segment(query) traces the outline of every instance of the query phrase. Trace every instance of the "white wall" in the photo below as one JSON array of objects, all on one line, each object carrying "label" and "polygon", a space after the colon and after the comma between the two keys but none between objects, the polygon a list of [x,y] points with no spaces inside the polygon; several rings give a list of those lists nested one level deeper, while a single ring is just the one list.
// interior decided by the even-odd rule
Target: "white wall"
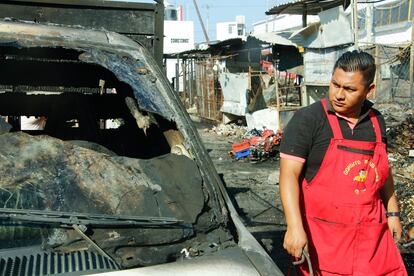
[{"label": "white wall", "polygon": [[403,28],[395,28],[395,26],[390,30],[378,30],[379,28],[374,32],[374,41],[375,43],[384,44],[393,44],[410,43],[411,39],[411,28],[410,26],[406,26]]},{"label": "white wall", "polygon": [[[182,52],[194,49],[194,25],[193,21],[169,21],[165,20],[164,23],[164,53],[169,54]],[[175,69],[176,59],[168,59],[166,63],[166,75],[170,82],[172,82],[172,78],[175,77],[176,71]],[[180,78],[180,90],[182,90],[182,78]]]},{"label": "white wall", "polygon": [[240,38],[245,39],[246,37],[245,25],[243,23],[241,27],[242,29],[242,33],[240,36],[238,33],[238,24],[235,20],[234,22],[221,22],[216,24],[216,40],[220,40],[221,41],[233,38]]},{"label": "white wall", "polygon": [[164,21],[164,53],[176,53],[186,51],[194,48],[194,25],[193,21]]}]

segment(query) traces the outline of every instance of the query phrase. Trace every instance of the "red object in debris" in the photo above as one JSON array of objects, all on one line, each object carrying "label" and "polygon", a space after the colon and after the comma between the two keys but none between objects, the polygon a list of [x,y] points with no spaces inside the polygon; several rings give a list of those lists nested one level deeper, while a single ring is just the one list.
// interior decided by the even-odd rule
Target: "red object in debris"
[{"label": "red object in debris", "polygon": [[267,129],[263,131],[262,136],[265,140],[266,138],[271,136],[275,134],[274,133],[272,130],[268,129]]},{"label": "red object in debris", "polygon": [[259,143],[260,142],[264,141],[263,137],[257,136],[253,136],[250,140],[250,145],[255,145]]},{"label": "red object in debris", "polygon": [[271,130],[267,129],[263,131],[262,136],[253,136],[250,140],[250,145],[255,145],[259,143],[264,142],[270,137],[274,135],[274,132]]},{"label": "red object in debris", "polygon": [[234,153],[238,152],[243,151],[250,148],[250,144],[249,141],[246,140],[239,143],[236,143],[232,144],[232,149],[233,153]]}]

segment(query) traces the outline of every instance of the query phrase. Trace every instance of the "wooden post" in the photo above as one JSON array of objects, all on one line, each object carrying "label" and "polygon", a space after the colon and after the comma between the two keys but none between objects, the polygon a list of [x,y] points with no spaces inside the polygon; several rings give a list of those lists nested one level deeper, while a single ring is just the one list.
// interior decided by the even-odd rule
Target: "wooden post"
[{"label": "wooden post", "polygon": [[376,89],[373,96],[371,97],[375,100],[377,96],[377,92],[379,87],[380,79],[380,73],[381,67],[379,57],[379,48],[377,44],[375,44],[375,58],[376,70],[375,81],[375,85]]},{"label": "wooden post", "polygon": [[281,130],[282,128],[282,123],[280,113],[280,105],[279,90],[278,79],[277,66],[277,62],[274,62],[274,69],[273,67],[274,73],[275,85],[276,99],[277,107],[276,105],[278,116],[278,129]]},{"label": "wooden post", "polygon": [[183,59],[182,63],[183,81],[183,104],[186,108],[187,107],[186,105],[187,91],[188,88],[187,83],[187,71],[186,69],[187,63],[186,59]]},{"label": "wooden post", "polygon": [[189,80],[190,78],[189,87],[189,104],[191,108],[193,104],[194,84],[194,64],[193,66],[194,59],[190,59],[190,73]]},{"label": "wooden post", "polygon": [[175,68],[176,68],[175,77],[175,90],[177,94],[178,96],[179,94],[179,78],[180,74],[179,69],[179,61],[180,63],[179,55],[177,55],[177,60]]},{"label": "wooden post", "polygon": [[307,8],[306,4],[303,4],[302,22],[302,26],[304,29],[307,25]]}]

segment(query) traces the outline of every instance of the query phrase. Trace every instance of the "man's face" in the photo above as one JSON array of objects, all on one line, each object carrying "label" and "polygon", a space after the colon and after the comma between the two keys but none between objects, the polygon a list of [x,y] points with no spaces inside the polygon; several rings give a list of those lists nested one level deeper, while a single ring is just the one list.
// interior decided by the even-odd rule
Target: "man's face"
[{"label": "man's face", "polygon": [[367,97],[375,90],[375,85],[366,86],[363,75],[360,71],[350,72],[346,72],[338,67],[334,72],[332,76],[329,91],[329,99],[334,110],[338,113],[351,118],[358,118],[362,104]]}]

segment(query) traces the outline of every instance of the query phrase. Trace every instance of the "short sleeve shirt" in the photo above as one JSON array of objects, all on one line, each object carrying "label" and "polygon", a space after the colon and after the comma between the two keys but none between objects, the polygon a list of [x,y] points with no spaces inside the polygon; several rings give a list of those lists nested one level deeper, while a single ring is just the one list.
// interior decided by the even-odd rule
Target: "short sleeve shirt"
[{"label": "short sleeve shirt", "polygon": [[[329,122],[321,102],[319,101],[308,106],[302,108],[297,111],[287,125],[284,130],[280,148],[281,153],[301,158],[306,160],[304,166],[303,175],[309,183],[317,173],[320,167],[333,135]],[[386,144],[386,133],[385,122],[380,112],[372,108],[372,103],[367,100],[363,105],[360,116],[356,125],[352,130],[347,121],[343,118],[337,116],[344,139],[363,141],[376,141],[375,132],[368,113],[372,109],[378,119],[381,131],[382,141]],[[328,99],[327,100],[327,111],[335,113]]]}]

